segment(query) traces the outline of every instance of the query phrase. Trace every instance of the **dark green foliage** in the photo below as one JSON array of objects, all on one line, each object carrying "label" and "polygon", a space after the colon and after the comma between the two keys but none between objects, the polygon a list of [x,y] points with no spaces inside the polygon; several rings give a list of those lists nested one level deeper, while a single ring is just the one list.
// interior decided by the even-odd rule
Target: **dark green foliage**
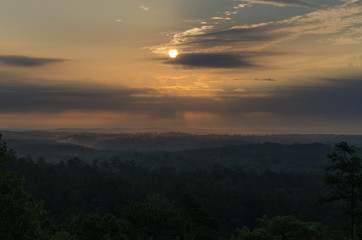
[{"label": "dark green foliage", "polygon": [[[74,235],[77,240],[128,240],[129,238],[125,233],[127,227],[125,223],[118,220],[114,215],[108,214],[101,216],[97,214],[91,214],[87,215],[79,214],[73,218],[70,227],[71,231]],[[69,234],[65,236],[70,236]]]},{"label": "dark green foliage", "polygon": [[231,240],[271,240],[275,239],[282,240],[318,240],[322,239],[323,235],[323,229],[320,223],[307,222],[303,222],[299,220],[292,216],[279,216],[271,218],[265,217],[258,219],[260,226],[251,231],[246,227],[237,230],[237,235],[233,236]]},{"label": "dark green foliage", "polygon": [[180,202],[184,211],[184,214],[187,219],[195,224],[199,226],[206,226],[210,228],[211,229],[216,229],[218,225],[217,220],[215,219],[210,218],[206,212],[203,208],[201,204],[196,201],[196,200],[192,195],[188,194],[184,194],[182,197]]},{"label": "dark green foliage", "polygon": [[[344,220],[337,217],[335,205],[315,206],[315,196],[323,191],[322,174],[304,169],[302,162],[305,157],[306,165],[315,160],[306,158],[314,153],[306,153],[295,162],[287,153],[280,154],[276,153],[285,147],[279,144],[261,144],[247,146],[233,146],[217,149],[202,149],[180,153],[158,152],[143,153],[139,152],[127,152],[104,161],[96,159],[92,162],[87,162],[77,157],[58,163],[50,163],[43,159],[34,160],[29,156],[18,159],[13,151],[4,167],[23,174],[27,182],[27,186],[37,201],[43,200],[49,218],[55,221],[42,229],[49,234],[49,239],[59,240],[118,239],[194,239],[228,239],[236,227],[247,226],[252,229],[258,225],[257,219],[263,216],[292,215],[303,221],[319,221],[333,229]],[[258,152],[258,148],[271,155],[269,159],[262,156],[255,171],[240,167],[241,163],[253,163],[254,159],[246,159]],[[276,166],[282,162],[286,165],[278,170],[259,167],[263,162],[268,163],[274,161],[270,166]],[[302,145],[293,145],[289,150],[299,152],[303,150]],[[320,151],[319,145],[305,146],[312,151]],[[299,171],[288,171],[297,167]],[[224,158],[226,165],[220,164]]]},{"label": "dark green foliage", "polygon": [[49,236],[49,239],[52,240],[76,240],[75,238],[70,235],[70,233],[63,230],[60,230],[62,231],[56,232],[53,236]]},{"label": "dark green foliage", "polygon": [[183,216],[187,221],[187,229],[192,232],[195,239],[214,239],[215,237],[216,230],[218,230],[218,223],[217,219],[210,217],[199,202],[198,203],[193,196],[189,194],[184,194],[181,198],[180,203],[182,207]]},{"label": "dark green foliage", "polygon": [[322,201],[327,202],[342,201],[346,203],[343,208],[343,212],[350,217],[350,235],[351,239],[355,239],[356,235],[355,229],[357,222],[356,222],[361,213],[362,189],[362,159],[356,155],[354,147],[350,146],[345,142],[341,142],[336,144],[334,153],[328,154],[328,158],[330,159],[328,167],[326,169],[326,174],[324,178],[324,182],[329,190],[328,194],[322,197]]},{"label": "dark green foliage", "polygon": [[17,173],[9,172],[3,169],[3,165],[9,158],[6,145],[2,140],[0,134],[0,213],[0,239],[32,240],[42,239],[44,235],[41,228],[40,218],[44,213],[40,204],[35,202],[29,194],[24,190],[24,180]]},{"label": "dark green foliage", "polygon": [[9,155],[6,143],[2,140],[1,135],[0,133],[0,167],[2,167],[5,162],[9,160]]},{"label": "dark green foliage", "polygon": [[133,201],[121,209],[121,215],[127,219],[132,227],[130,233],[131,237],[134,239],[172,239],[183,238],[183,236],[189,232],[186,228],[186,221],[170,201],[162,195],[157,194],[149,197],[144,201],[138,202]]},{"label": "dark green foliage", "polygon": [[[141,232],[158,234],[157,231],[162,232],[164,228],[173,228],[172,232],[188,231],[199,234],[208,234],[215,237],[219,235],[228,236],[232,234],[236,227],[244,226],[255,227],[257,218],[262,217],[265,213],[271,216],[292,214],[300,219],[312,221],[321,221],[325,224],[335,226],[338,222],[333,205],[320,207],[315,205],[315,196],[322,191],[321,176],[308,174],[278,173],[268,170],[258,174],[238,168],[232,169],[216,165],[209,171],[201,170],[186,172],[167,167],[152,170],[137,166],[132,161],[128,162],[115,158],[105,162],[95,161],[90,165],[76,158],[63,163],[53,164],[42,161],[33,161],[30,157],[19,159],[12,155],[10,162],[6,164],[8,168],[22,172],[31,185],[29,186],[37,200],[44,200],[44,206],[50,216],[56,223],[64,226],[74,215],[82,212],[86,215],[94,213],[102,216],[107,213],[111,213],[119,219],[125,219],[133,228],[147,219],[142,217],[143,212],[148,213],[153,212],[162,213],[161,216],[154,214],[145,215],[151,218],[146,221],[161,222],[165,225],[159,224],[151,229],[144,228]],[[171,219],[182,219],[182,224],[174,224],[159,220],[164,215]],[[163,197],[157,200],[151,200],[158,195]],[[138,214],[126,213],[131,209]],[[122,206],[123,211],[117,211]],[[171,206],[166,204],[172,202]]]}]

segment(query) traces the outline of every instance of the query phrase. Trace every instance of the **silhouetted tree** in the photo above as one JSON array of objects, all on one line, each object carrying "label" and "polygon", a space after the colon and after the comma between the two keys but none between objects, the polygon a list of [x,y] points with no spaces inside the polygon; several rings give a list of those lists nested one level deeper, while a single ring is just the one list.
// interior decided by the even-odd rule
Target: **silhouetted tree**
[{"label": "silhouetted tree", "polygon": [[322,197],[322,201],[325,202],[343,201],[346,203],[342,211],[350,217],[350,233],[351,239],[355,239],[356,235],[355,227],[357,218],[361,214],[360,204],[359,204],[362,199],[362,171],[361,158],[355,154],[355,150],[354,147],[349,145],[345,142],[340,142],[335,145],[335,151],[329,154],[328,153],[329,165],[326,169],[326,174],[323,181],[329,190],[329,194]]}]

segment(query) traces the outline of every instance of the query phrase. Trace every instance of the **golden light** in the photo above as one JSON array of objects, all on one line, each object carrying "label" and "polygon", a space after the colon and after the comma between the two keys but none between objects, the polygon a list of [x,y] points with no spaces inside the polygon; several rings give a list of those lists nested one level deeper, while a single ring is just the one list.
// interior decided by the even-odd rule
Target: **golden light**
[{"label": "golden light", "polygon": [[170,49],[172,50],[169,50],[169,56],[172,58],[176,58],[178,54],[178,51],[174,49]]}]

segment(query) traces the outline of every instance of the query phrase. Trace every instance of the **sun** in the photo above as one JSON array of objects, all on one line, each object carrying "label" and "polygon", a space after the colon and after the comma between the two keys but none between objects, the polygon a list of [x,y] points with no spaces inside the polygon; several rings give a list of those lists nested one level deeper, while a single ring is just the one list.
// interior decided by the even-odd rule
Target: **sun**
[{"label": "sun", "polygon": [[178,54],[178,51],[175,49],[171,49],[170,51],[169,49],[168,55],[169,53],[169,57],[174,58],[176,58]]}]

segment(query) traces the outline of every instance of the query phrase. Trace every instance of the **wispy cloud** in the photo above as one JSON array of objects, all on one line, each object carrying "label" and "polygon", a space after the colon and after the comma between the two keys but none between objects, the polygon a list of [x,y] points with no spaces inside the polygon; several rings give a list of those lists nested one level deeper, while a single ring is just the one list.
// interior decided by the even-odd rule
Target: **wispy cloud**
[{"label": "wispy cloud", "polygon": [[185,31],[174,34],[173,35],[170,42],[167,44],[159,46],[156,46],[150,47],[153,53],[162,54],[168,53],[169,49],[172,48],[176,47],[181,50],[183,44],[187,49],[187,45],[188,46],[190,41],[194,41],[192,40],[196,37],[194,36],[202,35],[209,31],[209,30],[214,29],[214,25],[204,25],[200,27],[197,27],[185,30]]},{"label": "wispy cloud", "polygon": [[247,4],[238,4],[238,5],[233,7],[234,9],[238,9],[247,7],[249,5]]},{"label": "wispy cloud", "polygon": [[[233,50],[234,51],[259,51],[284,42],[294,40],[306,35],[325,36],[324,40],[327,42],[335,42],[340,44],[361,42],[361,36],[360,31],[362,24],[362,1],[356,1],[343,4],[337,6],[324,9],[319,9],[307,14],[283,20],[246,25],[237,25],[222,29],[223,28],[212,26],[206,26],[198,27],[179,33],[175,34],[168,45],[180,48],[185,52],[221,52]],[[318,40],[323,42],[323,37]]]},{"label": "wispy cloud", "polygon": [[215,20],[231,20],[231,18],[229,17],[213,17],[210,19]]},{"label": "wispy cloud", "polygon": [[184,42],[186,42],[190,39],[192,39],[192,37],[204,34],[209,30],[214,29],[214,26],[210,25],[206,26],[203,26],[189,29],[185,31],[180,33],[176,33],[173,37],[172,41],[172,44],[180,44]]},{"label": "wispy cloud", "polygon": [[290,6],[306,8],[313,9],[318,9],[322,8],[318,5],[308,1],[298,0],[243,0],[243,1],[255,4],[261,4],[272,5],[282,7]]},{"label": "wispy cloud", "polygon": [[0,63],[11,66],[16,67],[37,67],[46,65],[54,63],[59,63],[64,61],[63,59],[43,58],[29,57],[25,56],[11,55],[0,56]]}]

